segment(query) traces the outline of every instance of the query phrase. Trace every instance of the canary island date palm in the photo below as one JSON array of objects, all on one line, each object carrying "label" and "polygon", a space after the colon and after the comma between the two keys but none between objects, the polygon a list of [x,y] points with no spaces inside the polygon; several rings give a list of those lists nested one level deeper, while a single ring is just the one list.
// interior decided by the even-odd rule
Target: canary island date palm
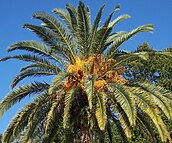
[{"label": "canary island date palm", "polygon": [[[26,24],[22,27],[32,31],[42,40],[41,42],[31,41],[23,41],[12,44],[8,49],[9,52],[18,50],[23,51],[27,51],[14,56],[5,57],[0,61],[5,61],[9,59],[15,59],[24,61],[30,64],[22,68],[20,73],[14,79],[11,84],[12,91],[4,97],[0,104],[0,117],[11,107],[27,96],[34,96],[34,100],[25,105],[18,114],[12,119],[2,137],[2,142],[7,143],[13,142],[18,137],[20,142],[34,142],[34,133],[38,132],[39,128],[43,126],[42,138],[41,142],[58,142],[80,142],[84,143],[93,142],[97,137],[99,141],[103,142],[105,132],[108,133],[110,141],[112,142],[111,129],[110,123],[116,124],[121,130],[119,130],[123,138],[131,138],[134,129],[139,125],[146,131],[154,143],[155,137],[145,120],[143,116],[147,115],[151,118],[158,131],[162,141],[171,141],[170,136],[159,114],[162,112],[170,119],[172,118],[172,112],[170,104],[172,97],[170,92],[154,85],[149,83],[131,83],[122,77],[125,70],[124,66],[127,62],[131,62],[141,58],[146,60],[150,55],[146,52],[141,52],[133,53],[119,50],[121,44],[137,34],[143,32],[150,32],[154,29],[151,24],[140,26],[128,32],[121,31],[119,32],[114,32],[113,28],[118,22],[131,17],[128,15],[123,15],[111,20],[115,12],[120,9],[118,5],[105,21],[101,26],[100,21],[105,4],[102,6],[98,12],[93,24],[91,24],[89,8],[80,1],[76,8],[69,4],[66,4],[66,10],[58,9],[53,10],[63,22],[44,12],[37,12],[33,14],[33,18],[43,21],[39,26],[30,24]],[[28,77],[49,76],[55,75],[51,83],[41,82],[33,82],[20,86],[16,86],[20,81]],[[163,54],[170,57],[172,56],[167,52],[161,53],[157,51],[157,54]],[[72,135],[70,141],[63,138],[68,138]]]}]

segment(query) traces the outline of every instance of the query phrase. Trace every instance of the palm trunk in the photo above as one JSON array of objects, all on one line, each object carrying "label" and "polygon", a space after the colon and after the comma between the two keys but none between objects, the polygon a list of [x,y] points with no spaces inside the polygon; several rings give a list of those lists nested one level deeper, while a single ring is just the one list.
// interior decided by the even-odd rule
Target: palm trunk
[{"label": "palm trunk", "polygon": [[88,128],[83,128],[81,129],[80,138],[80,143],[93,143],[93,139],[92,134]]}]

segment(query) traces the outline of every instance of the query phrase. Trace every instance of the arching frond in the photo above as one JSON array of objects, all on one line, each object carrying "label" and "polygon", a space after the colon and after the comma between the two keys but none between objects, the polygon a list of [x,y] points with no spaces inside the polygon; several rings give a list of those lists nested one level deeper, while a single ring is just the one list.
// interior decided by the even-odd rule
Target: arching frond
[{"label": "arching frond", "polygon": [[56,75],[54,79],[53,79],[51,84],[50,85],[48,92],[50,94],[54,94],[58,89],[58,88],[62,86],[62,81],[70,74],[66,72],[61,72],[57,75]]},{"label": "arching frond", "polygon": [[62,42],[67,45],[68,48],[70,52],[72,58],[71,61],[73,64],[75,61],[76,53],[74,52],[76,52],[74,48],[74,46],[72,42],[72,36],[68,34],[64,27],[63,26],[57,19],[50,15],[46,13],[42,12],[36,12],[38,13],[34,13],[33,16],[34,18],[42,20],[45,24],[46,28],[47,27],[58,34],[61,39],[61,43]]},{"label": "arching frond", "polygon": [[16,103],[23,99],[25,97],[32,94],[40,93],[48,89],[49,87],[50,86],[46,83],[42,83],[36,82],[38,83],[34,82],[36,83],[27,84],[23,86],[18,87],[13,90],[8,94],[7,94],[1,102],[0,105],[0,116],[1,118],[5,111],[6,111],[12,106]]},{"label": "arching frond", "polygon": [[[53,102],[47,116],[45,127],[45,133],[43,134],[48,134],[48,132],[51,127],[52,125],[53,127],[53,123],[55,120],[56,114],[60,114],[58,113],[61,112],[59,108],[58,108],[60,103],[61,103],[63,99],[64,101],[64,95],[63,95],[60,93],[59,92],[58,98],[55,100]],[[55,121],[58,122],[59,122],[63,119],[61,118],[60,118]]]},{"label": "arching frond", "polygon": [[[27,125],[24,129],[19,138],[19,142],[29,142],[29,140],[33,140],[36,129],[39,128],[45,119],[46,116],[49,109],[49,102],[48,104],[49,100],[47,97],[47,95],[44,95],[42,96],[47,98],[40,98],[40,97],[36,99],[35,104],[33,104],[32,111],[29,115],[28,119],[27,119],[28,121]],[[30,106],[29,106],[30,108],[32,107]]]},{"label": "arching frond", "polygon": [[131,126],[135,126],[136,122],[135,124],[136,120],[136,113],[135,102],[132,96],[130,91],[128,90],[126,86],[122,85],[124,86],[117,84],[110,84],[109,86],[113,89],[114,93],[114,97],[120,105],[121,107],[125,112],[131,125]]},{"label": "arching frond", "polygon": [[[154,103],[162,110],[169,120],[171,120],[172,118],[172,110],[170,104],[171,101],[172,104],[172,100],[170,101],[168,101],[168,98],[165,97],[163,93],[162,95],[162,92],[159,92],[157,87],[156,87],[153,85],[147,83],[143,83],[138,85],[142,88],[140,89],[142,89],[146,91],[148,95],[152,98],[153,101],[154,99]],[[166,94],[167,97],[169,94],[169,97],[172,96],[172,93],[168,92]]]},{"label": "arching frond", "polygon": [[119,22],[122,20],[129,18],[130,18],[130,16],[126,14],[124,15],[122,15],[116,18],[116,19],[109,23],[108,27],[113,27]]},{"label": "arching frond", "polygon": [[155,105],[154,102],[151,102],[151,98],[148,94],[148,93],[144,91],[137,87],[134,87],[129,90],[132,90],[133,96],[134,94],[137,101],[138,107],[143,111],[151,118],[157,129],[160,135],[162,141],[164,141],[171,140],[170,136],[166,128],[166,127],[161,118],[160,113],[158,109]]},{"label": "arching frond", "polygon": [[29,24],[25,24],[23,27],[23,28],[27,28],[34,32],[35,33],[37,33],[35,34],[43,40],[41,41],[43,41],[47,44],[52,46],[55,45],[57,44],[55,43],[57,43],[59,39],[57,34],[51,30],[44,27],[33,25]]},{"label": "arching frond", "polygon": [[28,124],[29,116],[34,113],[32,112],[36,109],[34,108],[37,108],[42,105],[42,103],[46,101],[47,96],[40,96],[34,100],[34,102],[29,103],[24,107],[22,108],[20,112],[15,115],[15,116],[11,121],[3,135],[3,137],[2,141],[5,142],[13,142],[13,141],[25,127]]},{"label": "arching frond", "polygon": [[55,70],[47,69],[38,68],[37,67],[35,68],[25,70],[19,74],[12,80],[11,84],[11,88],[13,88],[22,80],[28,77],[35,76],[33,77],[40,76],[44,76],[42,75],[46,76],[53,75],[57,74],[53,71]]},{"label": "arching frond", "polygon": [[147,118],[145,120],[145,117],[142,112],[138,111],[137,114],[138,115],[137,118],[138,123],[141,128],[142,131],[143,129],[143,132],[147,134],[152,142],[153,143],[157,143],[157,138],[156,140],[155,134],[152,129],[150,125],[146,120]]},{"label": "arching frond", "polygon": [[114,39],[114,42],[113,42],[111,47],[107,53],[108,58],[113,58],[113,57],[116,52],[116,51],[122,43],[126,41],[130,38],[139,33],[144,32],[152,32],[153,30],[153,25],[149,24],[150,25],[146,25],[140,26],[137,28],[125,34],[124,34],[118,38]]},{"label": "arching frond", "polygon": [[74,31],[73,26],[72,28],[72,23],[70,18],[71,18],[69,14],[68,15],[67,11],[64,10],[59,8],[55,8],[54,10],[53,8],[53,12],[57,14],[65,23],[68,27],[70,31]]},{"label": "arching frond", "polygon": [[57,54],[56,53],[55,54],[53,50],[48,48],[48,47],[43,44],[37,42],[31,41],[21,41],[23,42],[18,42],[11,45],[8,49],[8,51],[20,50],[29,51],[33,53],[34,53],[45,56],[56,61],[57,62],[61,63],[63,66],[63,58]]}]

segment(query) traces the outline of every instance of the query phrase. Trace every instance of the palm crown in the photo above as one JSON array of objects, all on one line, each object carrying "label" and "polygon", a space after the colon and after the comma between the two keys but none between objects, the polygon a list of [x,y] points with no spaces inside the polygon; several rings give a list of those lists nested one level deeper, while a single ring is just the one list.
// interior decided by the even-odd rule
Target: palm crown
[{"label": "palm crown", "polygon": [[[22,54],[6,57],[0,60],[16,59],[29,62],[28,66],[22,68],[20,74],[15,77],[11,84],[12,90],[0,103],[0,116],[13,105],[32,93],[35,97],[34,101],[27,104],[21,110],[11,121],[3,135],[3,142],[11,142],[20,135],[20,142],[28,141],[32,141],[35,132],[38,131],[42,123],[44,129],[42,142],[51,142],[54,138],[58,138],[57,132],[62,130],[69,129],[76,134],[75,138],[79,138],[81,142],[85,141],[90,142],[95,138],[95,134],[103,134],[104,131],[110,130],[110,121],[119,126],[120,121],[121,133],[128,138],[131,138],[134,129],[138,123],[148,134],[154,143],[155,138],[146,122],[144,118],[146,114],[151,118],[159,133],[162,141],[171,140],[168,132],[159,114],[162,112],[170,119],[172,118],[172,112],[170,104],[172,97],[170,92],[149,83],[131,83],[127,80],[123,78],[126,63],[134,61],[140,58],[146,60],[150,55],[146,52],[142,52],[132,53],[124,51],[118,51],[121,44],[140,32],[150,32],[154,29],[152,25],[145,25],[128,32],[113,32],[113,27],[120,21],[130,17],[129,15],[122,15],[111,21],[112,16],[119,7],[118,5],[105,21],[102,26],[99,26],[100,19],[105,5],[101,7],[93,23],[90,22],[90,13],[89,9],[83,2],[79,2],[77,9],[69,4],[66,4],[67,11],[60,9],[53,10],[64,22],[65,26],[57,19],[47,13],[39,12],[33,14],[33,18],[40,19],[43,23],[39,26],[26,24],[22,27],[29,29],[38,35],[44,43],[32,41],[23,41],[12,44],[7,51],[22,50],[27,51],[33,54]],[[16,87],[17,84],[26,77],[35,76],[41,76],[43,75],[56,75],[51,83],[41,82],[34,82]],[[172,56],[167,52],[162,53],[158,52],[156,54],[163,54],[167,56]]]}]

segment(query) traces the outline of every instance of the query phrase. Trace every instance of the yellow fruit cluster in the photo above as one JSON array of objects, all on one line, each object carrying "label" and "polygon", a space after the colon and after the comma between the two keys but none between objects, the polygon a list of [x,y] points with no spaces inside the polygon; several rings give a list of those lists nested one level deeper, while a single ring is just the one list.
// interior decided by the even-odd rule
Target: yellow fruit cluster
[{"label": "yellow fruit cluster", "polygon": [[114,65],[116,61],[113,59],[111,59],[105,60],[101,54],[97,54],[99,55],[94,55],[89,57],[87,60],[83,60],[78,57],[77,56],[75,64],[68,65],[67,72],[71,73],[71,76],[67,77],[66,81],[64,83],[66,92],[72,88],[79,84],[84,88],[84,81],[85,77],[90,75],[94,75],[95,79],[94,86],[97,90],[103,90],[108,82],[116,82],[122,84],[124,84],[128,81],[121,77],[121,76],[125,71],[123,67],[114,68],[113,65]]}]

